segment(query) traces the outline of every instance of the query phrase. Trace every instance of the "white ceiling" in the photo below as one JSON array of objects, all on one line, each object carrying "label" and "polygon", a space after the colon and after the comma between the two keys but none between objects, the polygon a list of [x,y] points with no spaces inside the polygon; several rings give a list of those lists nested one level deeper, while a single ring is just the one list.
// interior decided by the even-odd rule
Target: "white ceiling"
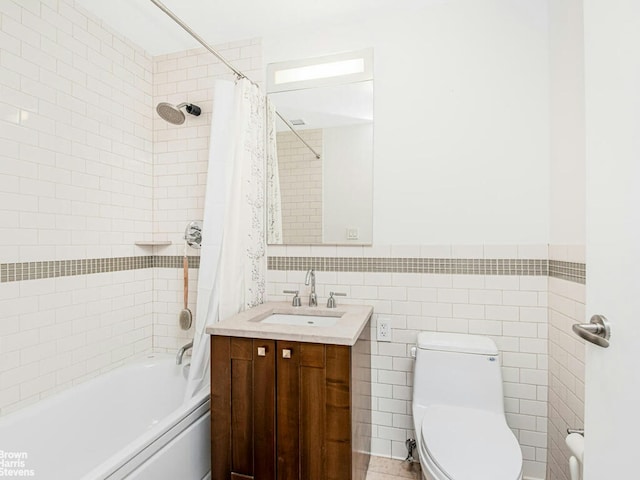
[{"label": "white ceiling", "polygon": [[[403,9],[424,7],[427,3],[440,3],[445,0],[225,0],[164,0],[164,4],[201,36],[212,45],[264,36],[296,27],[307,25],[315,31],[322,32],[322,25],[358,20],[365,16],[396,12]],[[112,28],[143,48],[152,55],[157,55],[201,46],[162,12],[150,0],[75,0],[79,4],[101,19]]]}]

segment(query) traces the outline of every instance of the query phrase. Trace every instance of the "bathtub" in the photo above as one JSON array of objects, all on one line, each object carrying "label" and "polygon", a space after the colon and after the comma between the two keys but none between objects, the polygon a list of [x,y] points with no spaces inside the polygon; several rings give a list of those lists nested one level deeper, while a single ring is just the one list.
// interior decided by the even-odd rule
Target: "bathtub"
[{"label": "bathtub", "polygon": [[[185,366],[176,366],[174,355],[156,354],[134,361],[112,371],[17,412],[0,418],[0,469],[5,468],[4,478],[33,478],[45,480],[96,480],[100,479],[173,480],[202,480],[210,477],[210,433],[209,392],[203,392],[188,402],[183,402],[186,380]],[[21,470],[23,475],[8,475],[6,470]]]}]

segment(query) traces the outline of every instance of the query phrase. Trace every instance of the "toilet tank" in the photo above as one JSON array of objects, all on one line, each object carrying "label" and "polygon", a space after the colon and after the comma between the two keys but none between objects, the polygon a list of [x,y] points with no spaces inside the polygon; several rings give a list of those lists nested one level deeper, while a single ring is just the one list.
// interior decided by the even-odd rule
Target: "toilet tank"
[{"label": "toilet tank", "polygon": [[490,338],[482,336],[434,332],[420,332],[418,337],[413,389],[413,406],[447,405],[481,409],[504,415],[504,404],[501,369],[497,346]]}]

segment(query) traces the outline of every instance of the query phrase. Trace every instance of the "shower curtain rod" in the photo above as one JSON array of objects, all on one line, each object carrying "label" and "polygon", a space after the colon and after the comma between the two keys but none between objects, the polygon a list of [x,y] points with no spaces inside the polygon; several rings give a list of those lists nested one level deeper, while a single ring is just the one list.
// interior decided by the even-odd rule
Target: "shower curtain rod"
[{"label": "shower curtain rod", "polygon": [[[259,85],[242,72],[237,69],[218,52],[212,47],[202,38],[162,3],[158,0],[149,0],[154,4],[182,28],[205,48],[217,58],[239,78],[237,79],[246,79],[256,86]],[[320,155],[301,136],[295,129],[292,124],[288,121],[276,110],[277,115],[300,141],[315,155],[316,159],[321,159]]]}]

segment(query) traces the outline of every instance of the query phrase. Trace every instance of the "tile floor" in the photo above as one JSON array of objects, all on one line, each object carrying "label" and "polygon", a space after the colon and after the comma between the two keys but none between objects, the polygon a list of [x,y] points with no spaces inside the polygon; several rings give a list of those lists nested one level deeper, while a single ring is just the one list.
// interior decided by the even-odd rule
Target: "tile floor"
[{"label": "tile floor", "polygon": [[409,464],[400,460],[376,456],[371,456],[370,463],[367,475],[366,480],[422,480],[419,463]]}]

